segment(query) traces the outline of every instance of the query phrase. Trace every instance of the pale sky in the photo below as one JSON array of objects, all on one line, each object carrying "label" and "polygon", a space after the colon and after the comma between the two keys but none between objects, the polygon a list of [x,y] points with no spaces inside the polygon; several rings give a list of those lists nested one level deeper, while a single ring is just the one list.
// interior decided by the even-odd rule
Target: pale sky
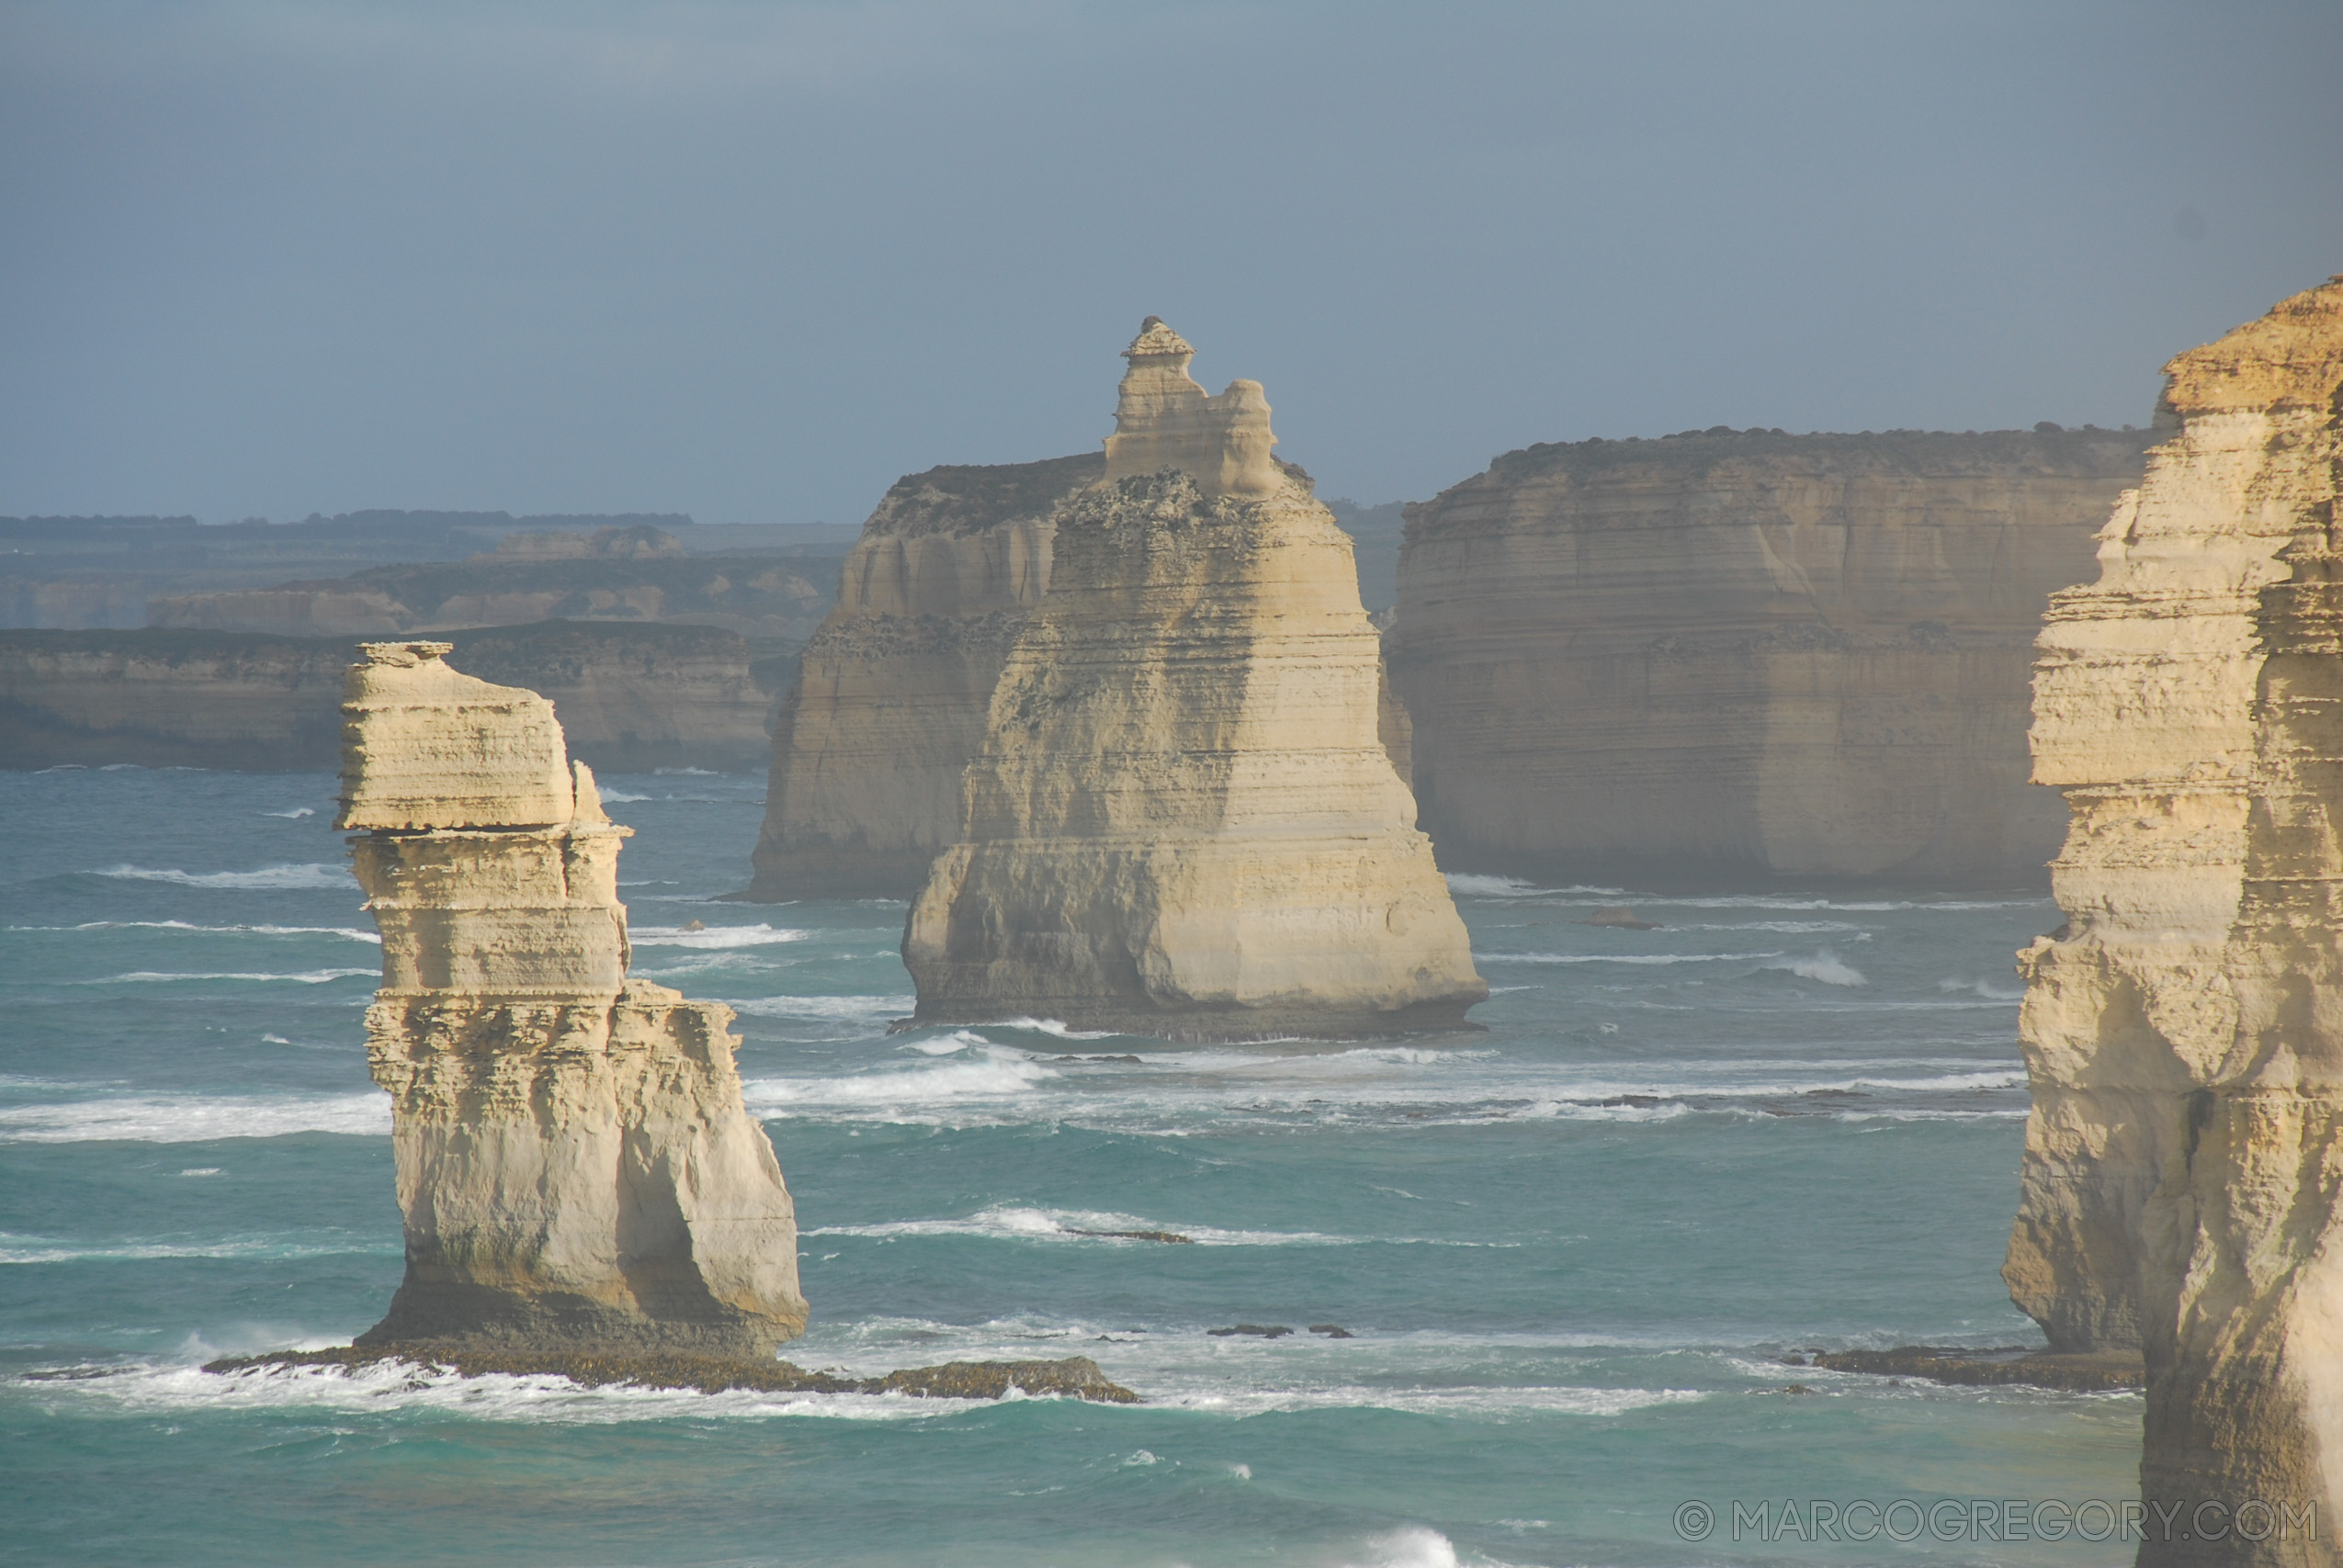
[{"label": "pale sky", "polygon": [[1199,379],[1263,381],[1285,456],[1362,503],[1426,497],[1525,443],[1755,424],[1842,430],[2147,423],[2161,362],[2343,268],[2343,6],[2140,3],[1334,5],[1219,3],[176,4],[0,2],[0,513],[191,513],[213,520],[383,507],[691,512],[705,522],[859,522],[896,475],[938,463],[1018,461],[1088,449],[1109,432],[1118,351],[1153,312],[1197,344]]}]

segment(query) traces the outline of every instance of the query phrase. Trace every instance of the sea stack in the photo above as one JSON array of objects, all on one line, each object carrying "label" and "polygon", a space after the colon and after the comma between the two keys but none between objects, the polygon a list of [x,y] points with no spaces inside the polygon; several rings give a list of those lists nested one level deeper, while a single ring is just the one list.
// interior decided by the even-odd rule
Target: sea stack
[{"label": "sea stack", "polygon": [[793,1206],[770,1142],[742,1106],[728,1009],[628,976],[627,912],[616,895],[617,861],[628,829],[608,821],[586,766],[570,761],[552,705],[531,692],[480,682],[446,664],[447,642],[364,644],[346,679],[340,819],[382,940],[383,983],[366,1018],[371,1073],[391,1095],[398,1193],[404,1218],[406,1272],[387,1315],[359,1344],[759,1358],[804,1328]]},{"label": "sea stack", "polygon": [[919,1021],[979,1021],[1033,1016],[1172,1038],[1220,1039],[1293,1033],[1345,1036],[1454,1026],[1488,990],[1473,968],[1466,933],[1380,734],[1378,634],[1360,606],[1351,542],[1301,478],[1271,457],[1270,408],[1257,382],[1240,381],[1211,398],[1186,373],[1193,349],[1152,317],[1131,346],[1104,479],[1057,508],[1049,588],[1017,635],[991,697],[982,744],[965,773],[958,839],[937,858],[908,919],[903,955],[917,984]]},{"label": "sea stack", "polygon": [[[2343,1241],[2335,1203],[2343,1175],[2343,617],[2334,509],[2343,443],[2343,278],[2285,300],[2263,319],[2173,361],[2159,422],[2170,434],[2100,534],[2100,581],[2055,596],[2038,646],[2033,735],[2036,777],[2065,791],[2074,820],[2052,875],[2067,925],[2020,954],[2028,987],[2020,1026],[2032,1089],[2021,1202],[2004,1277],[2059,1350],[2143,1348],[2149,1380],[2142,1495],[2156,1505],[2315,1506],[2329,1530],[2343,1495]],[[2290,1532],[2148,1533],[2142,1563],[2330,1562],[2329,1536],[2306,1542],[2299,1526]]]},{"label": "sea stack", "polygon": [[867,520],[842,570],[838,600],[803,650],[798,682],[775,710],[766,816],[754,853],[752,901],[850,896],[911,897],[921,886],[935,855],[958,836],[961,774],[982,741],[990,695],[1014,637],[1047,586],[1055,506],[1104,471],[1096,452],[1023,465],[940,467],[898,479]]}]

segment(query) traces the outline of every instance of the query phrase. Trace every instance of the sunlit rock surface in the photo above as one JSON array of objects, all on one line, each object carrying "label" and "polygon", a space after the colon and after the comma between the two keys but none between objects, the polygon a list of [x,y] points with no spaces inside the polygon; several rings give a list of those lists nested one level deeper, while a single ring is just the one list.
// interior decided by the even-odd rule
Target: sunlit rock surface
[{"label": "sunlit rock surface", "polygon": [[1198,436],[1194,400],[1164,386],[1173,358],[1183,381],[1187,346],[1152,319],[1131,351],[1115,451],[1185,454],[1207,477],[1176,467],[1102,480],[1058,510],[1049,589],[1023,626],[993,693],[982,746],[968,768],[959,840],[940,856],[912,908],[903,945],[924,1021],[1036,1016],[1180,1037],[1233,1037],[1286,1032],[1352,1033],[1454,1024],[1486,991],[1409,796],[1387,753],[1376,631],[1360,607],[1350,541],[1301,479],[1284,473],[1270,494],[1252,496],[1254,446],[1266,457],[1266,403],[1234,402],[1221,435]]},{"label": "sunlit rock surface", "polygon": [[628,976],[627,915],[615,892],[623,829],[606,819],[589,771],[568,761],[551,705],[530,693],[471,679],[444,663],[447,643],[367,644],[346,681],[341,826],[356,830],[354,865],[383,938],[383,983],[367,1016],[370,1068],[392,1097],[394,1146],[408,1269],[387,1316],[359,1342],[759,1356],[803,1329],[793,1207],[769,1141],[742,1108],[728,1009]]},{"label": "sunlit rock surface", "polygon": [[1721,429],[1657,439],[1531,446],[1409,511],[1396,621],[1387,643],[1394,682],[1415,723],[1413,782],[1424,821],[1449,868],[1626,882],[1873,878],[1998,886],[2039,881],[2066,819],[2055,793],[2027,784],[2027,670],[2046,595],[2091,576],[2091,537],[2123,485],[2138,482],[2146,433],[2080,431],[1800,435]]},{"label": "sunlit rock surface", "polygon": [[961,773],[981,741],[990,698],[1011,644],[1048,582],[1054,506],[1103,474],[1104,459],[1095,453],[1018,466],[938,468],[898,480],[873,513],[843,566],[838,602],[802,653],[798,683],[776,711],[765,821],[754,854],[751,897],[763,900],[840,895],[909,896],[958,829]]},{"label": "sunlit rock surface", "polygon": [[[2068,925],[2020,955],[2030,985],[2020,1024],[2033,1089],[2021,1204],[2005,1271],[2014,1296],[2063,1349],[2141,1344],[2150,1379],[2143,1495],[2168,1501],[2316,1502],[2324,1532],[2343,1493],[2343,1295],[2334,1202],[2343,1184],[2343,972],[2338,961],[2343,668],[2333,513],[2343,370],[2343,279],[2285,300],[2264,319],[2172,361],[2165,403],[2176,427],[2101,532],[2100,581],[2056,596],[2041,638],[2033,734],[2037,778],[2064,790],[2075,817],[2053,881]],[[2291,1543],[2149,1539],[2143,1562],[2275,1563],[2334,1562],[2330,1535],[2306,1550],[2298,1529]]]}]

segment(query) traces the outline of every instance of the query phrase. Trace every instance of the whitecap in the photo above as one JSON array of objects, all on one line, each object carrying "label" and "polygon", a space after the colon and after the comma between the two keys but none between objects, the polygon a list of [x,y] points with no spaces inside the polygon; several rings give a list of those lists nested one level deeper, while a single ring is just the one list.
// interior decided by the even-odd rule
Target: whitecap
[{"label": "whitecap", "polygon": [[1475,952],[1472,956],[1476,964],[1495,963],[1569,964],[1613,964],[1632,965],[1662,965],[1700,963],[1746,962],[1782,956],[1778,953],[1648,954],[1568,953],[1509,953]]},{"label": "whitecap", "polygon": [[812,1107],[899,1106],[1024,1094],[1058,1074],[1020,1054],[996,1050],[977,1060],[943,1063],[909,1069],[860,1073],[832,1077],[758,1079],[742,1086],[753,1111],[764,1117],[787,1116]]},{"label": "whitecap", "polygon": [[173,919],[169,920],[105,920],[83,922],[70,926],[10,926],[9,931],[54,932],[107,930],[159,930],[216,934],[298,935],[326,935],[379,945],[379,933],[353,928],[254,924],[209,925]]},{"label": "whitecap", "polygon": [[331,968],[289,973],[265,972],[131,972],[98,979],[66,982],[74,985],[102,985],[120,983],[168,983],[235,982],[322,984],[354,977],[379,978],[379,969],[371,968]]},{"label": "whitecap", "polygon": [[807,930],[774,927],[764,923],[736,926],[710,926],[696,930],[662,926],[629,927],[628,937],[633,946],[668,946],[707,950],[719,950],[796,942],[808,940],[814,934]]},{"label": "whitecap", "polygon": [[0,1143],[72,1143],[96,1141],[200,1142],[236,1137],[269,1137],[306,1132],[385,1135],[390,1129],[390,1100],[385,1092],[372,1091],[356,1094],[311,1098],[288,1097],[127,1096],[0,1108]]},{"label": "whitecap", "polygon": [[1869,980],[1858,970],[1843,962],[1828,950],[1822,950],[1811,957],[1765,964],[1763,968],[1787,972],[1801,977],[1839,987],[1865,987]]},{"label": "whitecap", "polygon": [[914,996],[847,995],[809,997],[781,996],[727,1000],[726,1004],[739,1012],[758,1016],[794,1019],[879,1021],[908,1013],[917,1003]]},{"label": "whitecap", "polygon": [[1950,994],[1970,994],[1991,1001],[2012,1002],[2023,1000],[2023,988],[2007,988],[1994,987],[1986,980],[1959,977],[1949,977],[1939,981],[1938,990]]},{"label": "whitecap", "polygon": [[113,878],[151,881],[196,887],[243,890],[346,890],[356,883],[348,869],[340,863],[310,863],[298,864],[286,863],[243,872],[193,873],[176,869],[148,869],[127,864],[96,871],[94,874]]},{"label": "whitecap", "polygon": [[606,803],[630,804],[651,800],[654,797],[646,794],[631,793],[606,786],[598,785],[597,790],[601,800]]},{"label": "whitecap", "polygon": [[1186,1236],[1193,1245],[1223,1247],[1356,1246],[1375,1239],[1387,1239],[1397,1244],[1417,1245],[1416,1238],[1359,1238],[1312,1232],[1278,1232],[1180,1224],[1115,1213],[1054,1210],[998,1204],[964,1218],[911,1220],[812,1227],[799,1234],[809,1236],[843,1235],[867,1237],[968,1235],[997,1239],[1058,1241],[1127,1247],[1166,1244],[1106,1233],[1157,1232]]},{"label": "whitecap", "polygon": [[482,1420],[560,1425],[601,1426],[652,1419],[754,1419],[790,1416],[900,1420],[944,1417],[994,1402],[888,1395],[776,1393],[741,1390],[713,1394],[618,1384],[587,1389],[559,1377],[492,1374],[466,1378],[427,1362],[388,1360],[361,1368],[255,1369],[230,1374],[208,1373],[192,1365],[141,1365],[43,1385],[56,1397],[102,1402],[130,1410],[166,1413],[248,1409],[318,1409],[365,1415],[394,1408],[429,1410]]},{"label": "whitecap", "polygon": [[279,811],[267,811],[260,814],[268,817],[290,819],[298,819],[315,816],[315,808],[309,807],[300,807]]}]

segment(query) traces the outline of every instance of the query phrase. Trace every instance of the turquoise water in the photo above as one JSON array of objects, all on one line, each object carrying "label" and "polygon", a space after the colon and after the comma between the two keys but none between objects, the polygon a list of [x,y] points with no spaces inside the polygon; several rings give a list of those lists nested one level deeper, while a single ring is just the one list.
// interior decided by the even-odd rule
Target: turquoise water
[{"label": "turquoise water", "polygon": [[[575,1390],[550,1379],[450,1380],[406,1370],[222,1380],[193,1370],[214,1355],[343,1342],[379,1317],[401,1272],[385,1102],[367,1080],[360,1027],[378,954],[330,821],[331,777],[114,769],[0,776],[0,1562],[221,1563],[1660,1564],[1801,1562],[2128,1562],[2120,1542],[1819,1540],[1729,1527],[1731,1502],[2085,1501],[2134,1495],[2138,1399],[1924,1386],[1783,1367],[1783,1353],[1817,1346],[2039,1342],[1998,1285],[2025,1110],[2009,953],[2057,916],[2025,894],[1668,897],[1454,879],[1487,978],[1486,1032],[1401,1045],[1177,1048],[1038,1025],[884,1034],[910,1002],[896,902],[731,905],[761,815],[762,779],[680,773],[606,780],[613,816],[639,829],[621,864],[641,974],[741,1010],[741,1072],[798,1198],[813,1326],[790,1359],[866,1372],[966,1358],[1087,1355],[1149,1400],[1141,1407]],[[1640,933],[1577,925],[1596,904],[1630,903],[1666,929]],[[1688,1543],[1676,1511],[1694,1498],[1715,1509],[1715,1532]],[[1175,1230],[1187,1247],[1079,1236],[1098,1229]],[[1239,1323],[1294,1326],[1278,1339],[1209,1335]]]}]

